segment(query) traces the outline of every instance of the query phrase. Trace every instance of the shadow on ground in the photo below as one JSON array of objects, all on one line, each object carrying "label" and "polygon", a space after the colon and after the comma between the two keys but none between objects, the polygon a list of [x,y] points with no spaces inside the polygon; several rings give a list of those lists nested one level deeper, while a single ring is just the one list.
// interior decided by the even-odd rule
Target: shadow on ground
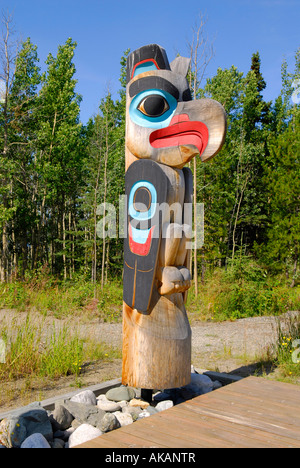
[{"label": "shadow on ground", "polygon": [[270,375],[270,374],[274,373],[277,367],[272,363],[269,361],[261,361],[256,363],[252,363],[248,365],[244,365],[233,370],[227,373],[230,375],[236,375],[241,377],[256,376]]}]

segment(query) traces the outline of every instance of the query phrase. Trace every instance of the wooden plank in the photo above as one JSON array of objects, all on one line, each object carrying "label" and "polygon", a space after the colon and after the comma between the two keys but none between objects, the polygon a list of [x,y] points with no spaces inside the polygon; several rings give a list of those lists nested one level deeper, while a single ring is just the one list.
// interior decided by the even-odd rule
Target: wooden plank
[{"label": "wooden plank", "polygon": [[[273,391],[267,388],[255,389],[253,390],[241,387],[239,389],[235,389],[234,386],[230,385],[231,388],[226,389],[223,394],[226,395],[237,398],[238,395],[240,399],[246,398],[250,401],[255,401],[256,405],[260,403],[264,404],[269,401],[273,402],[271,403],[279,407],[285,406],[291,408],[298,409],[300,404],[297,400],[297,395],[294,396],[285,394],[280,391],[276,391],[275,387]],[[272,399],[270,401],[270,392],[272,391]]]},{"label": "wooden plank", "polygon": [[127,432],[133,435],[147,439],[152,445],[152,447],[165,447],[176,448],[181,447],[194,448],[198,445],[194,442],[184,438],[178,429],[174,431],[170,425],[165,426],[163,421],[159,417],[159,415],[153,415],[153,416],[146,418],[131,425],[127,427]]},{"label": "wooden plank", "polygon": [[248,377],[242,380],[164,411],[102,436],[79,447],[86,448],[93,447],[138,448],[142,447],[191,448],[300,448],[300,410],[297,404],[299,399],[299,390],[297,386],[271,381],[261,378]]},{"label": "wooden plank", "polygon": [[277,438],[281,436],[296,440],[298,445],[300,446],[300,436],[299,425],[295,426],[295,422],[291,421],[287,418],[285,419],[283,414],[281,419],[276,418],[276,414],[273,418],[266,412],[262,414],[258,413],[246,413],[245,407],[247,410],[247,405],[233,405],[229,407],[226,401],[221,399],[218,402],[216,399],[212,399],[208,403],[204,402],[200,405],[202,406],[191,403],[184,403],[183,406],[192,410],[196,413],[203,416],[213,416],[218,419],[236,424],[238,426],[246,426],[253,429],[257,429],[267,433],[276,434]]},{"label": "wooden plank", "polygon": [[[128,430],[129,425],[111,432],[104,434],[98,438],[94,440],[94,444],[98,447],[104,447],[133,448],[162,448],[167,447],[163,445],[158,443],[154,444],[152,440],[148,440],[148,438],[143,436],[143,434],[131,434]],[[90,446],[89,442],[82,445],[88,449]]]},{"label": "wooden plank", "polygon": [[263,414],[264,416],[269,415],[273,418],[275,417],[279,421],[282,416],[286,422],[287,417],[295,421],[291,423],[300,426],[300,420],[299,407],[295,403],[293,404],[287,405],[287,402],[279,402],[265,398],[259,398],[258,396],[250,395],[246,397],[245,395],[241,393],[232,392],[222,393],[222,400],[232,406],[236,408],[241,407],[248,407],[244,409],[250,414],[259,415],[259,413]]},{"label": "wooden plank", "polygon": [[275,401],[281,402],[283,401],[290,404],[300,405],[300,386],[293,384],[254,377],[251,376],[246,379],[242,379],[239,383],[238,388],[236,387],[230,389],[230,387],[224,387],[224,392],[231,391],[236,388],[240,394],[244,393],[258,395],[262,397],[266,397],[269,401],[270,397],[272,401],[277,402]]},{"label": "wooden plank", "polygon": [[[254,396],[246,396],[242,394],[225,392],[220,395],[219,393],[214,395],[207,401],[204,397],[202,401],[202,406],[212,407],[212,402],[214,408],[220,407],[220,409],[229,408],[231,413],[237,412],[244,413],[255,418],[260,419],[260,415],[263,415],[263,418],[275,419],[279,422],[282,417],[284,421],[291,418],[291,424],[298,425],[300,426],[300,420],[299,407],[293,406],[294,405],[289,406],[285,403],[278,403],[266,398],[262,399]],[[197,404],[192,402],[187,402],[190,404]]]},{"label": "wooden plank", "polygon": [[[267,447],[272,448],[277,448],[279,445],[284,448],[299,447],[299,443],[289,438],[272,434],[269,432],[249,426],[241,424],[237,424],[233,421],[220,419],[213,414],[201,414],[191,411],[195,419],[199,418],[201,422],[201,429],[206,435],[209,433],[215,442],[215,446],[220,447],[220,440],[227,441],[234,444],[235,448],[241,447],[246,448],[263,448]],[[186,408],[180,408],[179,411],[183,411],[182,418],[186,417],[188,412]],[[228,442],[225,446],[228,447]]]},{"label": "wooden plank", "polygon": [[213,430],[211,432],[205,424],[203,419],[195,417],[195,413],[187,414],[187,411],[180,412],[179,407],[175,407],[163,412],[159,419],[155,414],[156,422],[156,430],[159,432],[165,432],[172,438],[177,435],[177,439],[180,439],[177,448],[182,447],[189,448],[187,447],[215,448],[217,445],[221,448],[235,447],[236,445],[243,446],[231,440],[224,441],[221,437],[216,441],[216,437]]},{"label": "wooden plank", "polygon": [[[266,446],[261,440],[261,433],[258,437],[251,431],[241,431],[233,423],[220,421],[213,417],[207,416],[200,416],[193,414],[193,421],[189,420],[186,421],[189,426],[189,429],[197,430],[197,435],[206,448],[254,448],[252,447],[262,448]],[[185,428],[184,420],[186,416],[186,411],[184,411],[182,415],[178,411],[177,416],[180,421],[180,426]],[[277,447],[277,443],[274,442],[270,445],[274,448]],[[166,422],[169,418],[167,415],[165,415]],[[196,424],[197,417],[200,418]]]},{"label": "wooden plank", "polygon": [[253,416],[245,414],[244,410],[240,411],[234,408],[226,409],[221,409],[226,407],[226,402],[223,401],[223,405],[216,406],[213,400],[210,405],[195,406],[191,406],[194,412],[201,415],[212,416],[225,421],[232,422],[237,425],[242,425],[268,432],[276,434],[278,437],[282,435],[300,441],[300,437],[299,430],[295,426],[291,426],[283,421],[279,421],[274,417],[272,421],[267,417],[267,413],[258,417],[260,415]]},{"label": "wooden plank", "polygon": [[[247,414],[253,412],[259,420],[259,413],[263,414],[264,418],[276,419],[279,422],[281,418],[293,425],[300,427],[300,415],[299,406],[297,401],[299,397],[299,391],[295,385],[290,388],[287,387],[287,392],[285,393],[285,387],[281,385],[277,386],[275,381],[273,387],[271,382],[261,379],[260,386],[257,386],[258,382],[254,381],[250,377],[248,383],[240,381],[238,385],[231,385],[222,389],[221,396],[219,391],[213,392],[209,401],[209,406],[214,400],[215,408],[221,398],[221,403],[226,402],[235,408],[242,410],[243,407],[247,406]],[[206,401],[205,395],[202,401],[202,405],[205,405]],[[289,390],[288,398],[285,397]]]}]

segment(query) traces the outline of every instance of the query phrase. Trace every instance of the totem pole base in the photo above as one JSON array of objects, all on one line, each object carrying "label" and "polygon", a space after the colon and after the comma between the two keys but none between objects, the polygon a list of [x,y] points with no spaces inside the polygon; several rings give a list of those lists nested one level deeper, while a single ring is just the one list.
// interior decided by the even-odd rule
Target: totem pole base
[{"label": "totem pole base", "polygon": [[154,305],[146,315],[128,307],[124,302],[123,309],[123,357],[122,384],[137,388],[148,389],[164,389],[177,388],[189,384],[191,380],[191,330],[184,305],[182,293],[178,293],[168,296],[161,296],[157,297]]}]

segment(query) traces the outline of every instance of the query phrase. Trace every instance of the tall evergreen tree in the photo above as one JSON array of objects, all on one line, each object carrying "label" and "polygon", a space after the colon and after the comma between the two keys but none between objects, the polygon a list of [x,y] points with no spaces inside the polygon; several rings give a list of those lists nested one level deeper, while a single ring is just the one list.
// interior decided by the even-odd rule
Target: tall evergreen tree
[{"label": "tall evergreen tree", "polygon": [[290,279],[290,285],[294,287],[299,269],[300,229],[300,193],[299,189],[300,169],[299,163],[300,145],[300,106],[293,96],[293,89],[295,92],[295,84],[300,82],[300,49],[298,49],[295,56],[295,69],[293,73],[288,73],[286,60],[282,68],[282,91],[277,103],[278,116],[274,111],[277,124],[268,142],[269,153],[265,163],[264,170],[265,174],[264,183],[268,190],[266,203],[269,214],[269,222],[265,242],[259,239],[258,251],[274,272],[285,270],[286,274]]},{"label": "tall evergreen tree", "polygon": [[299,159],[300,149],[300,113],[299,109],[295,116],[294,122],[289,125],[288,129],[277,138],[270,141],[270,157],[268,166],[266,166],[266,182],[269,193],[270,216],[267,234],[267,244],[261,246],[267,260],[273,271],[281,271],[285,269],[287,276],[291,277],[290,285],[294,287],[299,267],[300,245],[300,163]]},{"label": "tall evergreen tree", "polygon": [[226,256],[234,257],[236,250],[238,246],[246,246],[249,252],[260,232],[264,228],[266,217],[264,210],[264,197],[261,180],[263,174],[262,165],[265,154],[266,141],[267,135],[265,127],[268,116],[270,103],[265,103],[260,92],[266,87],[260,71],[259,53],[253,55],[251,69],[245,77],[233,66],[228,70],[219,69],[216,76],[208,80],[204,91],[204,95],[218,100],[224,107],[227,113],[228,121],[228,131],[226,141],[222,150],[210,165],[204,166],[201,172],[206,178],[199,183],[203,185],[202,200],[205,204],[206,220],[206,237],[211,238],[211,247],[214,252],[213,257],[219,256],[224,260]]}]

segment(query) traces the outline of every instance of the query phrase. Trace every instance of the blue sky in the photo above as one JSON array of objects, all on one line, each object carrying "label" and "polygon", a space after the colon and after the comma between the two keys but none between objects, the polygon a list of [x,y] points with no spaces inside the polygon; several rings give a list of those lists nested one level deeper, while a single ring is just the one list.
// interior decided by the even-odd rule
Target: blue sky
[{"label": "blue sky", "polygon": [[136,0],[0,0],[0,9],[13,12],[15,30],[24,41],[28,36],[37,45],[40,64],[44,70],[44,63],[49,52],[56,56],[58,45],[64,44],[69,36],[78,43],[74,60],[76,68],[77,92],[82,95],[81,118],[84,123],[97,111],[101,98],[105,95],[108,85],[115,97],[119,88],[120,59],[127,48],[134,49],[150,43],[158,43],[166,49],[170,62],[178,52],[183,55],[189,56],[187,44],[192,38],[192,28],[195,26],[201,12],[207,19],[205,30],[214,47],[215,54],[207,69],[207,77],[214,75],[218,67],[225,68],[235,65],[240,71],[247,73],[251,63],[251,54],[259,50],[261,58],[263,75],[267,83],[267,88],[264,94],[266,100],[274,100],[280,92],[281,86],[280,69],[284,56],[293,68],[295,52],[299,46],[300,0],[153,0],[149,1]]}]

